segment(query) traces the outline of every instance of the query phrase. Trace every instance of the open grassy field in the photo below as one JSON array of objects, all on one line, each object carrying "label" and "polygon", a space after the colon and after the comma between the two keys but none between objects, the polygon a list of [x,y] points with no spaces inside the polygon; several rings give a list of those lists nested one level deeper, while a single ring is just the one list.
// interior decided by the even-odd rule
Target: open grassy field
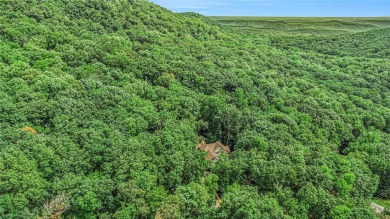
[{"label": "open grassy field", "polygon": [[386,28],[390,28],[390,17],[361,17],[357,18],[323,17],[209,17],[212,19],[222,24],[248,33],[263,34],[267,34],[271,33],[293,35],[298,34],[313,35],[330,35],[346,33],[354,33],[373,29]]}]

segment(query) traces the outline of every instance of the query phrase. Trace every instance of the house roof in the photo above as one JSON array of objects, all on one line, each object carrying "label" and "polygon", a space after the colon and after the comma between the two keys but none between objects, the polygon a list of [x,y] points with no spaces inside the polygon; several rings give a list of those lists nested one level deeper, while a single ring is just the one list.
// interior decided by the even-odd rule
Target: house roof
[{"label": "house roof", "polygon": [[211,160],[212,158],[216,158],[217,160],[217,156],[213,153],[209,151],[207,151],[207,154],[205,160]]},{"label": "house roof", "polygon": [[197,148],[198,149],[205,150],[206,145],[204,141],[203,141],[196,146]]},{"label": "house roof", "polygon": [[202,150],[207,151],[206,160],[209,160],[213,158],[218,159],[218,156],[221,154],[216,151],[218,148],[222,148],[223,151],[227,153],[230,153],[230,147],[224,145],[220,142],[219,141],[214,143],[208,144],[207,144],[203,141],[196,146],[196,148]]}]

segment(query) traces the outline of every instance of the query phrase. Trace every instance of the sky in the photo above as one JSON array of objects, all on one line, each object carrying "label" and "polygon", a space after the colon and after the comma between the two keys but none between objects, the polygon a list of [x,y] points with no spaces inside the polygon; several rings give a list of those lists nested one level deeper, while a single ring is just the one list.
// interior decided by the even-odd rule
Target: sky
[{"label": "sky", "polygon": [[196,12],[208,16],[216,16],[220,15],[227,16],[306,16],[329,17],[365,17],[386,16],[390,16],[390,0],[148,0],[175,12]]}]

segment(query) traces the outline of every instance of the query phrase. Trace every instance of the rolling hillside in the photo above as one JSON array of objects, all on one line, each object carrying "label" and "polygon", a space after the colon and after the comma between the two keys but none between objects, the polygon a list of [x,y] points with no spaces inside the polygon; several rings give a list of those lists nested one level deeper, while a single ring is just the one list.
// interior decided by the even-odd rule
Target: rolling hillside
[{"label": "rolling hillside", "polygon": [[[176,14],[147,1],[59,0],[5,0],[0,2],[0,135],[0,218],[281,218],[376,218],[375,212],[369,207],[373,196],[385,200],[390,198],[390,66],[388,48],[390,41],[388,29],[372,30],[362,33],[331,36],[294,37],[281,35],[248,35],[222,25],[209,18],[194,13]],[[206,161],[204,152],[194,147],[203,139],[209,142],[220,141],[229,146],[233,153],[221,155],[217,161]]]}]

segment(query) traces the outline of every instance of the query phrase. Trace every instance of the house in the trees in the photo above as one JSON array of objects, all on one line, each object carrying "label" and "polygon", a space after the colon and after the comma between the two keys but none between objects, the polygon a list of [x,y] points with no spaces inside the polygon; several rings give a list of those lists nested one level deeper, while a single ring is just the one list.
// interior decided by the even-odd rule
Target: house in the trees
[{"label": "house in the trees", "polygon": [[209,160],[218,160],[219,155],[220,155],[223,153],[230,153],[230,149],[229,147],[224,145],[220,142],[219,141],[215,143],[207,144],[203,141],[197,145],[196,148],[207,152],[206,158],[204,159]]}]

